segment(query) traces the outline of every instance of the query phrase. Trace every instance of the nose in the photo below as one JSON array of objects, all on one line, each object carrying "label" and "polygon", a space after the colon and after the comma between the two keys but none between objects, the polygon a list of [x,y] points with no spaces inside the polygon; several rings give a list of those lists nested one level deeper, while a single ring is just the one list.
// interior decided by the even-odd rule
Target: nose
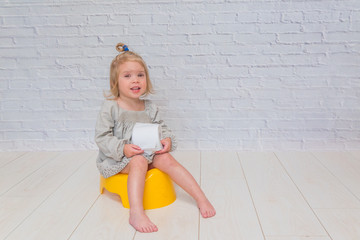
[{"label": "nose", "polygon": [[139,82],[139,80],[138,76],[133,76],[135,77],[131,80],[134,82]]}]

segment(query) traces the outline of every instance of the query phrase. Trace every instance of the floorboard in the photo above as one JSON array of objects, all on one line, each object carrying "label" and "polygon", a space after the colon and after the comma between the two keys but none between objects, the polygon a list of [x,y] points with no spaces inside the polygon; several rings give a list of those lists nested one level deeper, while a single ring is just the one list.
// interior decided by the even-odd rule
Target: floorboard
[{"label": "floorboard", "polygon": [[360,203],[349,190],[310,153],[302,152],[282,152],[276,154],[281,162],[312,208],[360,208]]},{"label": "floorboard", "polygon": [[299,236],[301,237],[295,236],[296,237],[292,236],[284,236],[276,237],[278,236],[275,236],[271,237],[267,237],[266,240],[331,240],[330,238],[325,236],[319,237],[312,237],[304,236],[303,237]]},{"label": "floorboard", "polygon": [[195,200],[176,185],[177,200],[167,207],[146,211],[150,218],[159,228],[158,233],[144,234],[135,231],[128,223],[129,209],[124,209],[118,196],[106,191],[102,196],[99,192],[99,175],[95,162],[97,153],[93,151],[65,152],[24,152],[8,153],[0,152],[0,240],[49,240],[103,240],[152,240],[184,239],[189,240],[235,239],[268,240],[360,240],[360,151],[332,152],[250,152],[178,151],[173,154],[193,175],[215,207],[218,214],[213,218],[203,219],[200,215]]},{"label": "floorboard", "polygon": [[98,197],[99,193],[98,187],[93,188],[98,185],[99,178],[97,170],[95,166],[95,155],[92,159],[88,159],[84,165],[70,177],[44,202],[12,232],[6,239],[11,240],[27,239],[28,240],[38,240],[42,239],[63,240],[68,238],[80,222]]},{"label": "floorboard", "polygon": [[0,235],[0,239],[2,239],[12,231],[21,223],[57,189],[70,176],[88,159],[94,156],[94,152],[75,152],[59,154],[56,158],[33,173],[0,197],[0,205],[4,206],[1,212],[0,217],[1,228]]},{"label": "floorboard", "polygon": [[123,208],[121,204],[120,199],[117,195],[107,192],[106,191],[103,195],[99,195],[99,197],[76,229],[68,240],[117,240],[115,239],[129,240],[133,239],[136,231],[128,224],[129,214],[128,210]]},{"label": "floorboard", "polygon": [[4,166],[12,161],[16,160],[19,157],[27,153],[25,152],[0,152],[0,168]]},{"label": "floorboard", "polygon": [[272,153],[239,153],[239,154],[255,205],[265,236],[327,236],[326,232],[321,225],[311,209],[289,177],[274,154]]},{"label": "floorboard", "polygon": [[[343,152],[325,153],[327,152],[316,152],[314,154],[317,159],[340,181],[350,192],[356,196],[359,201],[360,198],[360,158],[357,159],[355,156],[349,153]],[[353,205],[349,208],[354,207]]]},{"label": "floorboard", "polygon": [[47,163],[61,153],[57,152],[29,152],[0,168],[0,196],[27,177],[29,175]]},{"label": "floorboard", "polygon": [[325,227],[328,231],[332,239],[333,240],[360,240],[360,209],[317,209],[315,210],[321,221]]},{"label": "floorboard", "polygon": [[246,183],[238,157],[236,152],[207,152],[202,154],[202,163],[201,184],[204,191],[217,210],[217,214],[215,218],[206,219],[200,218],[200,239],[204,240],[231,239],[244,240],[248,239],[257,240],[264,240],[255,209],[252,203],[251,197]]}]

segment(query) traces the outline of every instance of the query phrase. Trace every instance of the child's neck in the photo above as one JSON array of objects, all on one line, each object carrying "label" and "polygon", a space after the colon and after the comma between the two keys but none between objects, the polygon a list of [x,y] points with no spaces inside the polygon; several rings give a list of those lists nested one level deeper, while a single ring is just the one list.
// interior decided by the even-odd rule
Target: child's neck
[{"label": "child's neck", "polygon": [[141,111],[145,110],[145,105],[144,100],[138,99],[131,99],[123,98],[119,97],[117,100],[117,104],[122,108],[126,110],[135,111]]}]

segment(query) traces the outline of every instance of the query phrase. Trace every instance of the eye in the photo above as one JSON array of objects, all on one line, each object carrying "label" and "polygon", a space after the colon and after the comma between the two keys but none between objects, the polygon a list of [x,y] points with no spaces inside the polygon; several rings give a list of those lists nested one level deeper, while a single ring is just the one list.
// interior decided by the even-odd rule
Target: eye
[{"label": "eye", "polygon": [[142,73],[140,73],[139,75],[138,73],[138,77],[144,77],[146,75]]},{"label": "eye", "polygon": [[127,74],[123,77],[128,78],[132,77],[131,76],[130,74]]}]

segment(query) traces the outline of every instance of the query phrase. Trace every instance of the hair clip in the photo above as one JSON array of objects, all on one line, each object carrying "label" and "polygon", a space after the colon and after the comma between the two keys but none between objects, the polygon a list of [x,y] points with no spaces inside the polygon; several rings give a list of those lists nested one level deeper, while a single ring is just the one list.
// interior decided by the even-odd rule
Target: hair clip
[{"label": "hair clip", "polygon": [[123,45],[122,48],[124,52],[125,50],[125,52],[130,50],[128,49],[127,45]]}]

